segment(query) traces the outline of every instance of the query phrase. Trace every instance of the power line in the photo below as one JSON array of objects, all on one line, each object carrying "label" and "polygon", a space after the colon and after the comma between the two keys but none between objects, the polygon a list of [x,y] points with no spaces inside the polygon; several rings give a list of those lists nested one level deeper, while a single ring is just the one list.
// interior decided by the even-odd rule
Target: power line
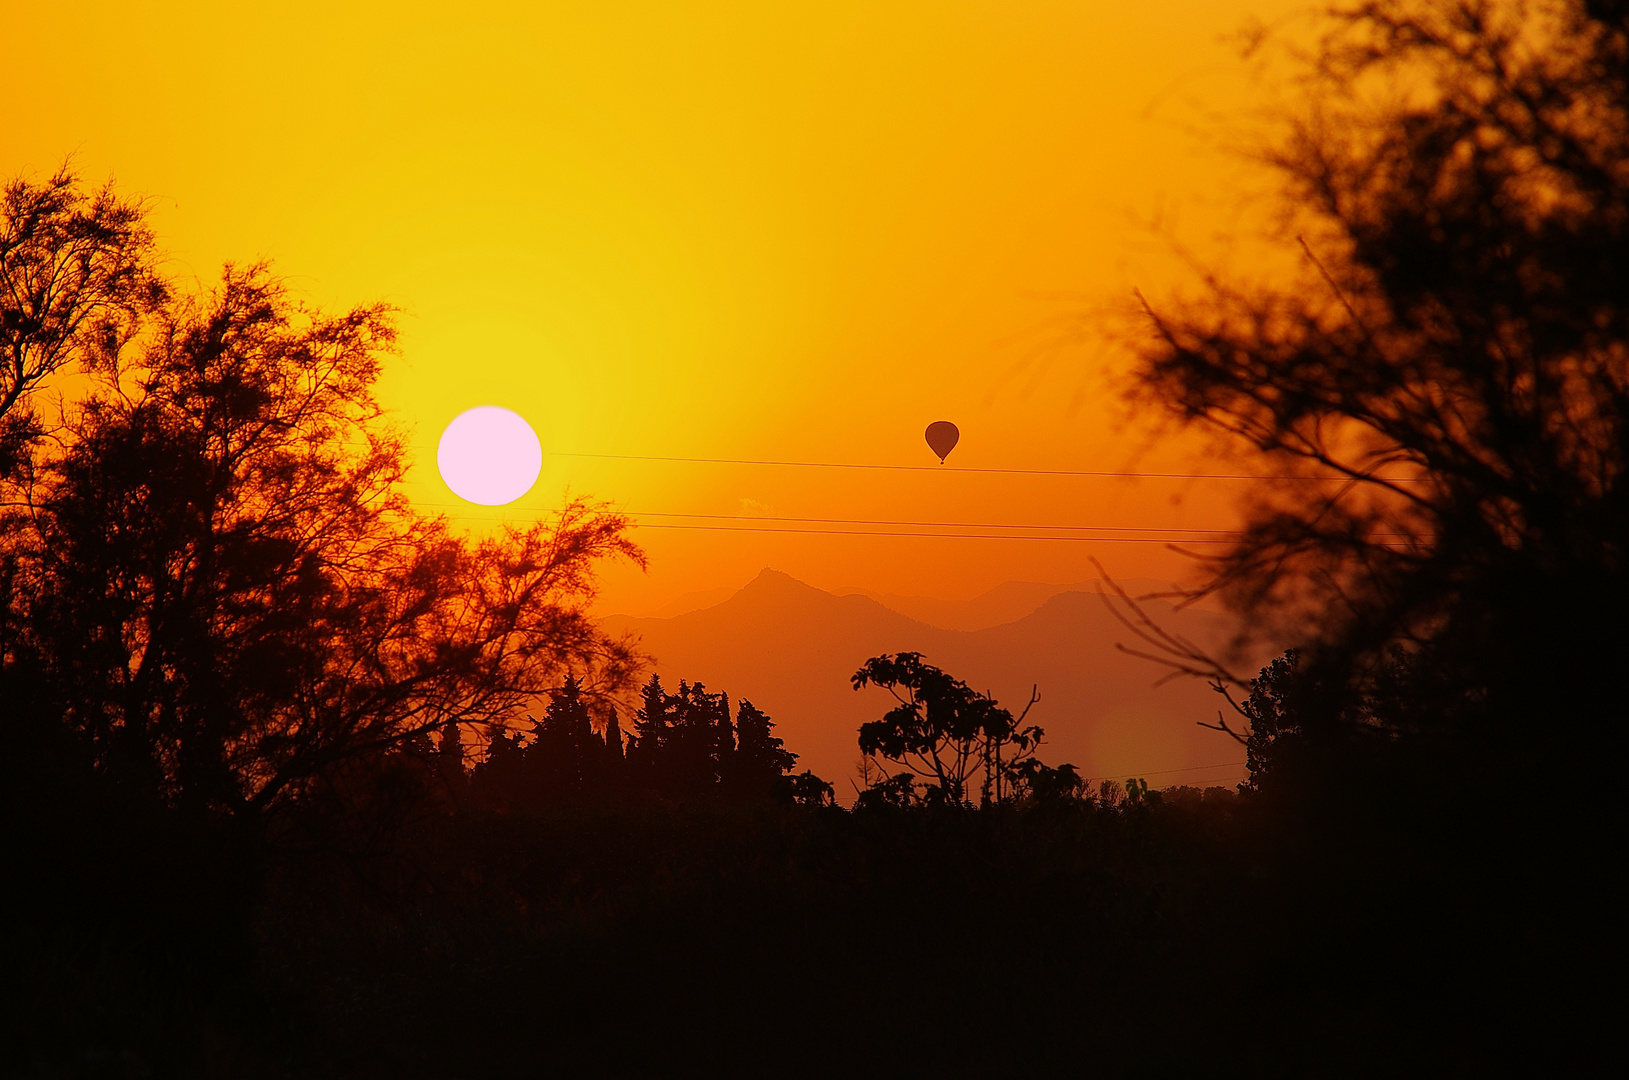
[{"label": "power line", "polygon": [[[1025,469],[855,463],[784,461],[761,459],[723,459],[719,458],[562,452],[550,452],[548,456],[618,460],[865,470],[951,472],[984,474],[1227,480],[1273,480],[1327,482],[1345,482],[1352,478],[1344,475],[1310,476],[1263,474],[1221,474],[1178,472],[1151,472],[1120,470]],[[1371,479],[1395,483],[1425,483],[1425,478],[1411,478],[1378,476]]]},{"label": "power line", "polygon": [[[929,528],[957,528],[1045,530],[1075,530],[1101,532],[1219,535],[1236,538],[1246,535],[1245,531],[1234,529],[1164,527],[1123,527],[1092,525],[1046,525],[1015,523],[982,523],[869,519],[848,519],[770,515],[625,511],[626,516],[721,520],[762,521],[865,525],[906,526]],[[1395,532],[1374,532],[1372,536],[1413,540],[1411,534]]]},{"label": "power line", "polygon": [[[699,531],[725,531],[741,533],[765,533],[822,536],[859,536],[1049,541],[1058,542],[1193,544],[1233,544],[1236,540],[1181,536],[1082,536],[990,533],[926,532],[838,529],[814,529],[775,527],[754,528],[739,526],[668,524],[664,523],[635,523],[632,528]],[[1411,545],[1395,542],[1381,542],[1374,546],[1406,551]]]},{"label": "power line", "polygon": [[[771,532],[808,535],[840,535],[1012,539],[1076,541],[1228,544],[1245,534],[1239,530],[1167,527],[1125,527],[1090,525],[1051,525],[1012,523],[982,523],[877,519],[853,519],[767,515],[621,511],[622,515],[634,518],[654,517],[712,521],[779,522],[810,524],[872,525],[930,529],[1006,529],[1048,531],[1078,530],[1096,533],[1150,533],[1154,536],[1050,536],[1025,533],[1004,535],[985,533],[929,532],[761,527],[741,527],[699,524],[635,523],[634,528],[752,532]],[[558,513],[558,509],[533,507],[492,507],[493,511],[513,510],[531,513]],[[424,501],[421,506],[459,507],[455,504]],[[1374,533],[1375,536],[1408,538],[1406,533]],[[1402,543],[1383,543],[1378,546],[1405,547]]]},{"label": "power line", "polygon": [[1121,527],[1086,525],[1036,525],[1017,523],[983,523],[928,521],[905,521],[874,519],[848,519],[767,515],[750,515],[627,511],[628,516],[721,520],[770,521],[831,524],[905,526],[943,528],[1001,528],[1035,530],[1060,530],[1075,529],[1105,532],[1138,532],[1220,534],[1235,536],[1241,535],[1238,530],[1211,529],[1191,529],[1171,527]]},{"label": "power line", "polygon": [[1246,766],[1247,762],[1240,761],[1167,770],[1143,771],[1109,776],[1085,778],[1088,780],[1099,779],[1118,779],[1139,778],[1151,775],[1166,775],[1223,768],[1234,768]]},{"label": "power line", "polygon": [[[1242,535],[1239,530],[1203,528],[1195,529],[1175,527],[1127,527],[1067,524],[1063,525],[1012,523],[991,523],[878,519],[853,519],[756,514],[729,514],[639,511],[611,511],[624,516],[636,518],[650,517],[711,520],[781,522],[820,524],[869,525],[909,527],[1043,530],[1068,530],[1072,529],[1109,532],[1157,533],[1166,534],[1187,533],[1235,536]],[[558,508],[505,506],[489,508],[495,511],[511,510],[532,513],[559,513]],[[464,507],[467,504],[424,501],[417,501],[417,506]]]},{"label": "power line", "polygon": [[636,523],[633,528],[648,529],[711,531],[812,535],[983,539],[992,540],[1029,540],[1075,542],[1162,543],[1231,544],[1234,540],[1197,538],[1178,536],[1131,537],[1123,536],[1076,536],[1021,534],[932,532],[918,532],[842,529],[816,529],[781,527],[768,527],[756,528],[741,526],[672,524],[668,523]]}]

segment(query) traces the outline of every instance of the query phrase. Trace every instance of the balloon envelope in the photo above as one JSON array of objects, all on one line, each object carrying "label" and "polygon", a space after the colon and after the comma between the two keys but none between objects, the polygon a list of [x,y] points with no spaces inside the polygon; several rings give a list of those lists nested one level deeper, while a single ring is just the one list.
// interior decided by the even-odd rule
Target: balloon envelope
[{"label": "balloon envelope", "polygon": [[942,464],[959,440],[959,432],[955,424],[946,421],[937,421],[928,426],[925,433],[926,441],[935,454],[939,456]]}]

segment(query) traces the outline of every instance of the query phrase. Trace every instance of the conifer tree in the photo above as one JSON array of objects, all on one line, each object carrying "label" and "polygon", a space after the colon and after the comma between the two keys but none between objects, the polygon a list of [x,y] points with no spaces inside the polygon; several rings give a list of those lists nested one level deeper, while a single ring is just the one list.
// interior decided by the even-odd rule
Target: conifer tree
[{"label": "conifer tree", "polygon": [[677,693],[672,698],[674,721],[669,745],[662,761],[662,783],[667,794],[675,796],[697,796],[707,791],[716,780],[716,707],[713,695],[709,695],[701,683],[689,684],[681,680]]},{"label": "conifer tree", "polygon": [[595,767],[590,762],[599,741],[592,731],[592,722],[577,679],[574,674],[568,674],[561,687],[552,693],[550,703],[539,726],[538,737],[530,752],[537,764],[533,772],[534,779],[542,785],[544,798],[554,802],[580,799]]},{"label": "conifer tree", "polygon": [[607,752],[607,759],[615,768],[621,768],[625,758],[624,739],[620,723],[619,714],[615,706],[611,706],[608,710],[604,733],[604,740]]},{"label": "conifer tree", "polygon": [[647,761],[666,744],[671,723],[669,697],[662,686],[658,675],[654,674],[641,690],[641,708],[636,712],[633,734],[633,743],[641,759]]},{"label": "conifer tree", "polygon": [[[465,759],[460,726],[455,720],[448,720],[441,725],[436,753],[436,770],[445,785],[455,791],[461,788],[465,779]],[[423,732],[416,732],[414,738],[423,738]]]},{"label": "conifer tree", "polygon": [[740,702],[735,723],[737,742],[735,751],[728,761],[724,780],[733,792],[750,795],[767,795],[778,780],[790,772],[797,762],[797,755],[785,749],[783,740],[772,732],[774,725],[769,716],[754,706],[748,699]]}]

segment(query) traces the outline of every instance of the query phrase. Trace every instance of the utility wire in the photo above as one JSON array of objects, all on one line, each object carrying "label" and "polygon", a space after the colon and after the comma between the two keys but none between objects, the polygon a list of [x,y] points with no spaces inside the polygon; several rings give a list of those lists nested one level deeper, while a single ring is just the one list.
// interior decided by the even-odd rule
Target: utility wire
[{"label": "utility wire", "polygon": [[718,520],[764,521],[830,524],[900,526],[943,528],[971,528],[984,529],[999,528],[1033,530],[1065,530],[1074,529],[1104,532],[1222,534],[1232,536],[1242,535],[1238,530],[1211,529],[1207,528],[1193,529],[1170,527],[1121,527],[1086,525],[1035,525],[1019,523],[980,523],[933,521],[906,521],[875,519],[852,519],[740,514],[719,514],[627,511],[628,516]]},{"label": "utility wire", "polygon": [[1231,544],[1232,540],[1169,536],[1165,537],[1085,536],[984,533],[916,532],[846,529],[815,529],[780,527],[754,527],[715,525],[691,525],[664,523],[637,523],[632,527],[642,529],[685,530],[814,535],[985,539],[1081,542]]},{"label": "utility wire", "polygon": [[[1218,534],[1232,536],[1242,535],[1239,530],[1202,528],[1194,529],[1175,527],[1125,527],[1063,524],[991,523],[878,519],[853,519],[755,514],[727,514],[641,511],[627,510],[610,512],[633,518],[651,517],[688,519],[819,524],[870,525],[909,527],[1044,530],[1083,530],[1107,532]],[[489,507],[493,511],[518,511],[530,513],[559,513],[558,508],[505,506]],[[468,508],[472,504],[416,501],[421,506]]]},{"label": "utility wire", "polygon": [[1234,768],[1246,766],[1247,762],[1240,761],[1166,770],[1134,772],[1109,776],[1084,778],[1090,780],[1139,778],[1151,775],[1165,775],[1224,768]]},{"label": "utility wire", "polygon": [[[836,529],[781,527],[757,527],[722,525],[634,522],[630,527],[636,529],[690,531],[710,531],[819,536],[859,536],[948,539],[1014,540],[1065,542],[1126,543],[1143,543],[1193,545],[1222,545],[1235,543],[1234,539],[1211,538],[1186,535],[1140,536],[1103,536],[1049,535],[1033,533],[981,533],[934,531],[901,531],[866,529]],[[1405,550],[1411,545],[1397,542],[1382,542],[1374,546]],[[466,513],[449,515],[468,520],[493,520]],[[1010,528],[1023,526],[988,526]]]},{"label": "utility wire", "polygon": [[[1064,525],[1009,523],[983,523],[878,519],[853,519],[767,515],[708,514],[700,513],[621,511],[624,515],[635,519],[653,517],[711,521],[782,522],[805,524],[868,525],[932,529],[1006,529],[1048,531],[1076,530],[1094,533],[1150,533],[1159,535],[1127,537],[1015,535],[972,533],[818,529],[655,523],[634,523],[639,528],[791,533],[813,535],[942,536],[953,538],[1027,539],[1082,541],[1180,543],[1228,543],[1245,534],[1241,530],[1167,527],[1125,527],[1090,525]],[[533,507],[492,507],[499,511],[511,510],[532,513],[558,513],[556,509]],[[420,502],[422,506],[460,507],[464,504]],[[1407,534],[1386,532],[1372,535],[1408,539]]]},{"label": "utility wire", "polygon": [[[559,452],[549,452],[549,456],[617,460],[692,463],[868,470],[952,472],[987,474],[1227,480],[1277,480],[1323,482],[1347,482],[1352,478],[1344,475],[1314,476],[1259,474],[1222,474],[1179,472],[1152,472],[1117,470],[1026,469],[826,462],[784,461],[761,459],[724,459],[720,458]],[[1426,478],[1412,478],[1377,476],[1372,479],[1396,483],[1424,483]]]},{"label": "utility wire", "polygon": [[[1017,523],[979,523],[932,521],[906,521],[875,519],[849,519],[764,515],[625,511],[626,516],[719,520],[763,521],[857,525],[907,526],[929,528],[956,528],[1046,530],[1072,530],[1100,532],[1219,535],[1236,538],[1245,535],[1245,531],[1234,529],[1164,527],[1123,527],[1092,525],[1044,525]],[[1407,540],[1413,539],[1410,534],[1394,532],[1376,532],[1369,535]]]},{"label": "utility wire", "polygon": [[[742,526],[669,524],[669,523],[635,523],[632,527],[638,529],[717,531],[806,535],[944,538],[1110,543],[1146,543],[1195,545],[1199,544],[1218,545],[1232,544],[1236,540],[1183,536],[1083,536],[991,533],[921,532],[845,529],[815,529],[780,527],[755,528]],[[1406,551],[1411,545],[1395,542],[1382,542],[1374,546]]]}]

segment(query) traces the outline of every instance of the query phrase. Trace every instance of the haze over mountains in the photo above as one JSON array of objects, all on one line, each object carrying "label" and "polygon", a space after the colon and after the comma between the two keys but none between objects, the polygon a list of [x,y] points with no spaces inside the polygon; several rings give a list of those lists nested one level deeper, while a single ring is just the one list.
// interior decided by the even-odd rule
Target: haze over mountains
[{"label": "haze over mountains", "polygon": [[[842,801],[852,800],[858,726],[883,714],[893,701],[883,689],[852,690],[850,678],[866,659],[884,652],[914,651],[1018,713],[1036,685],[1042,697],[1028,718],[1047,730],[1041,758],[1051,764],[1071,761],[1088,777],[1146,776],[1152,786],[1234,782],[1244,774],[1242,747],[1196,723],[1214,719],[1221,700],[1198,680],[1177,679],[1155,686],[1167,669],[1117,650],[1116,643],[1140,644],[1105,605],[1094,581],[1065,586],[1011,581],[967,602],[891,596],[854,590],[838,596],[769,569],[720,603],[666,617],[609,616],[601,621],[606,630],[636,634],[670,689],[681,678],[748,699],[771,715],[799,763],[838,785]],[[1212,610],[1177,610],[1169,602],[1149,599],[1142,606],[1161,625],[1207,647],[1221,643],[1229,628],[1227,617]],[[1162,591],[1162,582],[1123,582],[1133,595]]]},{"label": "haze over mountains", "polygon": [[[966,601],[873,592],[862,588],[852,587],[829,590],[839,596],[856,594],[870,597],[889,609],[940,629],[975,631],[1019,620],[1033,612],[1053,597],[1062,593],[1075,592],[1097,595],[1100,582],[1095,579],[1077,583],[1062,585],[1025,581],[1008,581]],[[1177,588],[1171,583],[1149,579],[1125,579],[1118,583],[1133,597],[1171,593]]]}]

